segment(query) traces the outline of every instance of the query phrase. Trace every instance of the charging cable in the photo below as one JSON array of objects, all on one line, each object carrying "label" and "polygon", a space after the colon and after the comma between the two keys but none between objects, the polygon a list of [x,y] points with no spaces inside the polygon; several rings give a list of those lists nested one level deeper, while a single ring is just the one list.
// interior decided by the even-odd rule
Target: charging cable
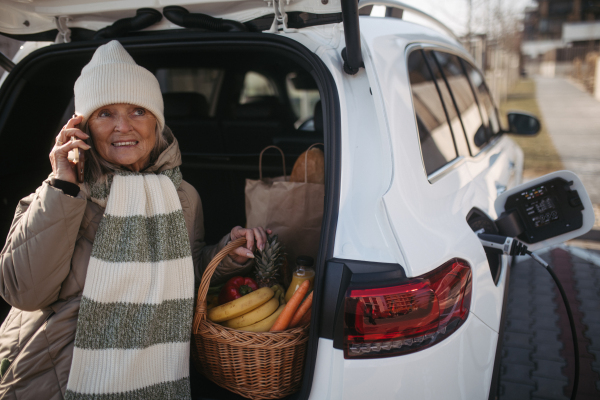
[{"label": "charging cable", "polygon": [[544,267],[549,272],[558,288],[565,306],[569,320],[573,342],[575,362],[575,373],[572,393],[570,398],[574,400],[577,394],[579,375],[579,354],[577,334],[571,308],[563,288],[558,278],[554,272],[544,260],[534,253],[528,250],[525,244],[513,238],[505,236],[483,233],[483,229],[476,232],[487,253],[502,254],[511,256],[524,255],[528,255]]}]

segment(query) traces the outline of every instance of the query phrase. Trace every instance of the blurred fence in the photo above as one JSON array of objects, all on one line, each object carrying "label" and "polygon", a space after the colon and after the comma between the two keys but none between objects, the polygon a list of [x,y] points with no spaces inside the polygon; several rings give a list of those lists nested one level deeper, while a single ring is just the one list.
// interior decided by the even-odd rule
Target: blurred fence
[{"label": "blurred fence", "polygon": [[520,73],[520,55],[517,49],[509,51],[504,42],[496,39],[491,39],[485,34],[472,34],[461,38],[461,41],[466,49],[472,54],[474,63],[484,72],[486,81],[489,88],[496,103],[499,104],[506,99],[509,92],[519,79]]},{"label": "blurred fence", "polygon": [[588,92],[593,93],[596,85],[596,74],[599,52],[591,52],[586,54],[583,58],[575,58],[572,62],[572,67],[571,76],[582,84]]},{"label": "blurred fence", "polygon": [[509,91],[515,85],[519,78],[520,73],[519,66],[519,55],[515,53],[500,49],[488,49],[488,63],[485,72],[486,80],[496,104],[499,104],[506,99]]},{"label": "blurred fence", "polygon": [[593,94],[600,100],[600,72],[599,68],[600,52],[600,45],[587,45],[583,46],[556,49],[546,52],[540,59],[532,60],[527,63],[527,73],[535,75],[539,75],[547,77],[568,77],[578,82],[589,92]]}]

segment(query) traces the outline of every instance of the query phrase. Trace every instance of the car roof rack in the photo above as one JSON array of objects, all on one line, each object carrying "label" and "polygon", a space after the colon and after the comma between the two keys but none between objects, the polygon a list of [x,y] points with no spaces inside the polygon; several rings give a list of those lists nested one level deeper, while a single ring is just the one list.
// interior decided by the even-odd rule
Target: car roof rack
[{"label": "car roof rack", "polygon": [[460,41],[456,35],[450,28],[434,17],[428,14],[423,11],[418,9],[399,1],[395,0],[359,0],[358,7],[359,9],[363,7],[370,6],[383,6],[401,9],[402,10],[411,12],[433,23],[451,35],[455,40]]}]

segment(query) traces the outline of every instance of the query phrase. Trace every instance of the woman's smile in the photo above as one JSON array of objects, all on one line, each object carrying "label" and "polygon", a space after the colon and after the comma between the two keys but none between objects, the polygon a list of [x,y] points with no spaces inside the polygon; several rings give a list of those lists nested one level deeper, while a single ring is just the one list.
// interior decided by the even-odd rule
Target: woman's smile
[{"label": "woman's smile", "polygon": [[119,142],[114,142],[113,141],[112,146],[117,147],[131,147],[136,145],[140,142],[136,141],[121,141]]}]

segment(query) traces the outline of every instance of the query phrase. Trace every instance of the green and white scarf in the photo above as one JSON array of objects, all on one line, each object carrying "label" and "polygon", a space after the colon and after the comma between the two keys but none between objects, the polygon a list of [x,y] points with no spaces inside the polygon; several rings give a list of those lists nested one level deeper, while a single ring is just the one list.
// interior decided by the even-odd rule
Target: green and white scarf
[{"label": "green and white scarf", "polygon": [[106,207],[94,241],[78,317],[73,357],[65,398],[90,400],[161,399],[190,399],[189,362],[194,286],[193,264],[189,240],[182,209],[176,189],[181,182],[181,173],[178,167],[157,174],[149,173],[119,172],[100,183],[82,188],[94,202]]}]

